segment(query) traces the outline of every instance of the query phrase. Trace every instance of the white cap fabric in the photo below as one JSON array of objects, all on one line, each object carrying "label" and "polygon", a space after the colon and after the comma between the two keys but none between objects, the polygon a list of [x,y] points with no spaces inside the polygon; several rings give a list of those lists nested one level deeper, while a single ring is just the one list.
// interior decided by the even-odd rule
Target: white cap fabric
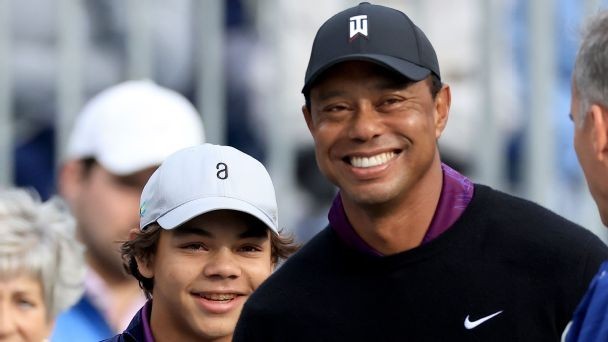
[{"label": "white cap fabric", "polygon": [[170,154],[180,149],[204,143],[203,125],[199,114],[191,103],[179,93],[159,86],[148,80],[128,81],[104,90],[89,101],[77,118],[67,146],[66,159],[94,158],[104,167],[115,175],[125,175],[158,165]]},{"label": "white cap fabric", "polygon": [[225,209],[239,211],[252,215],[261,221],[273,231],[278,233],[278,214],[274,187],[271,178],[264,166],[254,158],[232,147],[211,144],[207,143],[181,150],[169,156],[153,174],[143,189],[140,202],[140,226],[142,230],[151,223],[156,222],[164,229],[172,229],[199,215],[212,211]]}]

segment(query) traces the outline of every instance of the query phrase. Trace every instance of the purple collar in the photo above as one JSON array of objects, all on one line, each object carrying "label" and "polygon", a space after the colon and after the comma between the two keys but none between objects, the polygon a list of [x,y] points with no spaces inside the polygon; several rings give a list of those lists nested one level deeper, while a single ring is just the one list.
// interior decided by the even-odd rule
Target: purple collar
[{"label": "purple collar", "polygon": [[[442,188],[438,204],[433,217],[421,244],[428,243],[450,228],[455,221],[460,217],[468,205],[473,195],[473,184],[470,180],[448,166],[442,163],[443,179]],[[356,232],[348,220],[341,200],[340,193],[335,198],[329,211],[328,218],[331,226],[343,242],[351,247],[364,253],[376,256],[382,256],[383,254],[376,250],[364,241]]]},{"label": "purple collar", "polygon": [[152,302],[150,299],[144,306],[141,312],[141,319],[143,326],[144,337],[145,341],[143,342],[153,342],[155,341],[151,330],[150,323],[150,316],[151,318],[150,312],[152,304]]}]

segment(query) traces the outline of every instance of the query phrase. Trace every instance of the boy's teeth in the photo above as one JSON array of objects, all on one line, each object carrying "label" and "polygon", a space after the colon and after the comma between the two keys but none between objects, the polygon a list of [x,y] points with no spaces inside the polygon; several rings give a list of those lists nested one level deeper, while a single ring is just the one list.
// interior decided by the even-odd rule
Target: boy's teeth
[{"label": "boy's teeth", "polygon": [[228,301],[233,299],[237,296],[234,294],[205,294],[207,295],[203,295],[202,297],[209,300],[220,301]]}]

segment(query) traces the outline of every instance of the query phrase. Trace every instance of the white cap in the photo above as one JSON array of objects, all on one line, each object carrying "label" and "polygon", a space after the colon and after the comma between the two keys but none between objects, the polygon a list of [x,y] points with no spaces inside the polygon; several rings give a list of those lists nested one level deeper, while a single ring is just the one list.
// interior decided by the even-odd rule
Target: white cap
[{"label": "white cap", "polygon": [[191,103],[184,97],[175,91],[161,87],[150,81],[128,81],[104,90],[89,101],[77,118],[67,146],[66,159],[94,158],[104,167],[116,175],[125,175],[158,165],[170,154],[180,149],[204,143],[203,125],[199,114]]},{"label": "white cap", "polygon": [[232,147],[210,144],[204,144],[184,149],[169,156],[153,174],[143,189],[140,202],[140,226],[142,230],[151,223],[156,222],[164,229],[172,229],[199,215],[212,211],[225,209],[239,211],[252,215],[261,221],[273,231],[278,233],[277,207],[273,183],[265,167],[256,159]]}]

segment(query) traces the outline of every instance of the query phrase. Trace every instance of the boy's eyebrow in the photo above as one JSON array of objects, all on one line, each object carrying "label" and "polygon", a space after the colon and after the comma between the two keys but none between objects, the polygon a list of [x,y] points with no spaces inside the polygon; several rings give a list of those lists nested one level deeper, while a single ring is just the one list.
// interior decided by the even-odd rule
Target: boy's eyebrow
[{"label": "boy's eyebrow", "polygon": [[[202,228],[199,228],[184,226],[174,230],[174,236],[196,235],[210,238],[214,238],[214,235],[210,232]],[[265,227],[255,226],[249,228],[245,231],[243,233],[239,234],[239,238],[262,238],[267,237],[267,232]]]},{"label": "boy's eyebrow", "polygon": [[214,237],[212,233],[208,231],[201,228],[198,228],[186,226],[182,226],[174,230],[174,234],[177,236],[192,235],[197,235],[205,237],[213,238]]},{"label": "boy's eyebrow", "polygon": [[259,225],[260,226],[256,226],[248,228],[245,232],[239,234],[239,238],[263,238],[268,236],[267,234],[267,230],[265,226]]}]

